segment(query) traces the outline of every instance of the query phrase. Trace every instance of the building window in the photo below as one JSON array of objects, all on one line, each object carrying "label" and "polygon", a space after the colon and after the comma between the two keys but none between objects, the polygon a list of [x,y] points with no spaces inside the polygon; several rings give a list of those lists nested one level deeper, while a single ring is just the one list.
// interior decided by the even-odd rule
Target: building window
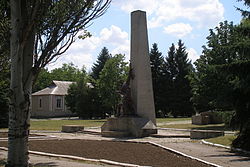
[{"label": "building window", "polygon": [[62,97],[61,96],[57,96],[56,99],[56,108],[60,108],[58,109],[62,108]]},{"label": "building window", "polygon": [[39,101],[39,108],[42,108],[42,98],[40,96]]}]

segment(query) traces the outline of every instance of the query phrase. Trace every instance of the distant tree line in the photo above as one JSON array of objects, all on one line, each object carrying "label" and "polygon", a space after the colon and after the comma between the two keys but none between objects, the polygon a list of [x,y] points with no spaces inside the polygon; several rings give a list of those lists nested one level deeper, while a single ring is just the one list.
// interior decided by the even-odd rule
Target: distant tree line
[{"label": "distant tree line", "polygon": [[[65,65],[61,68],[53,70],[49,73],[52,77],[56,74],[64,75],[64,78],[70,79],[65,75],[71,76],[71,81],[75,81],[75,83],[71,85],[66,98],[67,105],[73,113],[77,113],[79,117],[87,119],[96,118],[103,118],[115,114],[118,106],[121,102],[121,98],[119,94],[119,91],[126,80],[129,70],[129,66],[127,62],[125,62],[125,55],[119,54],[111,55],[105,46],[100,53],[92,67],[92,71],[88,74],[81,75],[81,78],[77,77],[77,70],[70,65]],[[156,110],[157,117],[166,117],[169,115],[173,115],[174,117],[181,116],[191,116],[194,111],[190,100],[191,96],[191,88],[187,76],[193,69],[191,62],[187,57],[186,49],[181,40],[180,40],[176,49],[173,43],[170,48],[168,54],[164,60],[162,54],[158,51],[157,44],[153,44],[153,47],[150,52],[151,67]],[[74,73],[74,75],[67,74],[66,71],[70,71],[70,73]],[[80,79],[72,79],[72,76],[74,76]],[[64,70],[70,68],[75,70]],[[55,71],[61,71],[58,73]]]}]

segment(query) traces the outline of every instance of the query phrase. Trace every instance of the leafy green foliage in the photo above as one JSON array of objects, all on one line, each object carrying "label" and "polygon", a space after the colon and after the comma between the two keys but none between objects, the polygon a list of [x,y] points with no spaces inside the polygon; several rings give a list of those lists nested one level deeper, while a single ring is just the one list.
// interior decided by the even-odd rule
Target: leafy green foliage
[{"label": "leafy green foliage", "polygon": [[73,83],[70,87],[68,91],[68,95],[66,95],[65,100],[66,100],[66,104],[73,113],[77,113],[77,115],[81,118],[87,119],[91,119],[96,109],[97,109],[95,104],[93,103],[95,102],[93,97],[92,94],[92,90],[91,86],[87,83],[87,81],[86,77],[82,77],[77,83]]},{"label": "leafy green foliage", "polygon": [[[208,39],[207,46],[203,46],[203,55],[195,62],[196,68],[196,72],[189,76],[191,82],[193,93],[193,101],[197,110],[199,111],[211,109],[222,110],[235,110],[235,113],[228,115],[231,119],[230,124],[239,129],[240,131],[238,136],[232,143],[234,147],[242,148],[250,151],[250,125],[250,110],[249,106],[250,102],[250,85],[249,87],[250,79],[249,71],[250,69],[250,55],[249,57],[250,49],[250,22],[248,17],[242,12],[245,17],[238,26],[234,26],[233,24],[226,21],[218,26],[214,30],[210,30],[210,35],[206,38]],[[245,5],[249,6],[249,2],[245,1]]]},{"label": "leafy green foliage", "polygon": [[105,65],[103,69],[100,73],[100,77],[97,81],[97,85],[100,96],[105,106],[112,109],[114,114],[116,110],[117,106],[120,101],[120,96],[118,92],[121,88],[122,84],[126,81],[128,69],[127,63],[125,61],[124,63],[125,57],[125,56],[121,54],[118,54],[108,60]]},{"label": "leafy green foliage", "polygon": [[196,67],[196,71],[188,77],[191,82],[193,94],[193,98],[192,98],[196,111],[200,112],[202,111],[218,109],[221,110],[233,110],[232,102],[232,98],[231,94],[232,86],[229,81],[233,79],[232,77],[221,72],[216,69],[216,66],[224,64],[229,64],[236,61],[244,59],[237,51],[237,46],[236,44],[238,40],[237,32],[235,31],[235,27],[232,23],[228,23],[226,20],[224,23],[220,23],[219,26],[214,29],[216,30],[210,30],[210,35],[206,38],[208,39],[207,46],[203,46],[203,52],[199,59],[194,63]]},{"label": "leafy green foliage", "polygon": [[41,69],[41,70],[38,76],[37,81],[33,87],[33,92],[35,92],[45,88],[51,84],[53,80],[64,81],[70,81],[75,82],[79,80],[82,76],[84,73],[84,76],[86,72],[84,67],[80,70],[72,63],[68,63],[70,64],[63,64],[62,67],[51,70],[53,71],[48,71],[48,69]]}]

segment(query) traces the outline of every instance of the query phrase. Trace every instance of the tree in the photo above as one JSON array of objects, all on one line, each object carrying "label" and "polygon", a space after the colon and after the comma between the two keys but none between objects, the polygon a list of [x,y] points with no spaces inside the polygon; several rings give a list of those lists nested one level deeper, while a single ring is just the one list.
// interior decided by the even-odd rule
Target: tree
[{"label": "tree", "polygon": [[100,73],[100,78],[98,79],[97,84],[100,95],[101,98],[104,103],[104,105],[112,110],[114,115],[117,108],[117,106],[121,100],[119,95],[118,92],[121,88],[122,85],[126,80],[127,75],[128,67],[126,62],[124,62],[125,56],[121,54],[118,54],[108,60],[105,65],[103,69]]},{"label": "tree", "polygon": [[9,116],[9,127],[8,136],[9,140],[8,145],[8,166],[20,166],[18,167],[28,166],[28,150],[29,120],[29,110],[32,85],[36,79],[40,69],[46,66],[50,62],[60,55],[64,53],[74,41],[75,37],[80,31],[84,33],[80,36],[83,38],[89,36],[89,34],[86,30],[87,25],[93,20],[104,14],[109,5],[111,0],[99,0],[69,1],[65,0],[53,1],[48,0],[40,1],[42,0],[33,1],[29,0],[25,1],[17,0],[10,0],[11,16],[11,34],[10,43],[11,67],[11,77],[10,90],[11,94]]},{"label": "tree", "polygon": [[65,99],[67,105],[73,113],[77,113],[77,115],[81,118],[87,119],[91,119],[96,110],[98,110],[97,106],[95,104],[95,99],[92,95],[92,89],[93,89],[92,85],[89,85],[88,79],[86,73],[82,75],[82,76],[79,80],[71,85],[68,91],[68,95],[66,95]]},{"label": "tree", "polygon": [[215,66],[218,65],[228,64],[232,63],[236,61],[246,59],[242,55],[237,53],[236,47],[231,46],[237,46],[236,44],[239,39],[238,38],[233,23],[229,23],[226,21],[219,24],[220,25],[214,29],[216,30],[210,30],[210,34],[207,38],[207,46],[203,46],[203,50],[202,54],[198,60],[194,63],[196,66],[196,71],[192,74],[190,78],[192,86],[193,91],[193,95],[192,99],[195,107],[198,112],[217,109],[218,110],[232,110],[233,106],[232,97],[231,95],[232,85],[229,84],[228,80],[228,76],[216,70]]},{"label": "tree", "polygon": [[32,92],[36,92],[43,89],[47,87],[51,84],[53,79],[51,74],[49,70],[46,68],[42,68],[40,71],[36,81],[33,86],[32,88]]},{"label": "tree", "polygon": [[171,112],[174,117],[179,116],[191,116],[193,112],[193,109],[192,104],[190,100],[192,94],[191,93],[191,89],[189,81],[187,77],[189,74],[193,69],[191,62],[188,58],[188,54],[184,45],[180,39],[178,42],[178,46],[176,49],[173,43],[171,47],[170,48],[168,53],[168,57],[166,57],[166,67],[171,79],[169,92],[170,92],[169,96],[171,96],[169,103],[170,103],[170,107]]},{"label": "tree", "polygon": [[[232,63],[223,65],[218,67],[218,69],[225,73],[227,76],[231,76],[231,80],[232,88],[233,105],[235,110],[235,114],[231,122],[233,126],[239,128],[239,133],[236,139],[232,142],[232,146],[238,148],[244,149],[250,151],[250,106],[249,108],[250,101],[249,96],[250,98],[250,75],[248,71],[250,70],[250,54],[249,56],[250,48],[250,11],[242,10],[238,8],[242,12],[243,18],[240,25],[236,26],[235,29],[237,40],[235,40],[234,45],[229,46],[231,50],[231,48],[235,49],[242,59]],[[244,0],[245,2],[244,4],[249,8],[250,4],[250,0]]]},{"label": "tree", "polygon": [[[239,10],[242,14],[243,17],[246,18],[250,19],[250,11],[244,10],[240,8],[237,8],[237,10]],[[236,0],[239,2],[240,1],[244,1],[244,5],[249,7],[250,5],[250,1],[248,0]]]},{"label": "tree", "polygon": [[10,44],[10,40],[9,23],[9,19],[8,19],[10,14],[9,11],[9,6],[7,2],[8,1],[1,1],[0,4],[0,19],[1,17],[0,24],[0,73],[0,109],[1,107],[0,114],[0,127],[5,127],[5,129],[8,125],[8,108],[9,100],[8,93],[9,95],[10,72],[9,67],[10,69],[10,58],[9,53],[10,55],[10,48],[9,50]]},{"label": "tree", "polygon": [[111,58],[111,55],[106,47],[104,47],[101,51],[97,59],[96,63],[94,63],[94,65],[92,67],[92,75],[91,73],[92,78],[96,80],[99,79],[100,72],[101,72],[104,67],[106,62]]},{"label": "tree", "polygon": [[155,42],[152,46],[150,53],[150,61],[152,76],[153,89],[154,95],[154,99],[156,112],[156,116],[158,117],[162,116],[162,111],[163,113],[166,107],[166,104],[164,95],[165,91],[164,92],[166,85],[165,79],[166,77],[165,68],[164,64],[165,65],[164,59],[161,52],[159,52],[158,47],[156,43]]},{"label": "tree", "polygon": [[82,77],[83,73],[86,73],[85,68],[86,67],[81,68],[83,69],[81,70],[76,66],[72,63],[65,64],[65,63],[61,66],[63,67],[56,68],[51,71],[47,71],[49,70],[45,68],[41,69],[36,81],[36,82],[33,86],[33,87],[32,91],[35,92],[45,88],[52,83],[53,80],[64,81],[70,81],[75,82],[79,80]]},{"label": "tree", "polygon": [[[244,17],[239,25],[234,26],[233,23],[228,23],[226,20],[213,30],[210,30],[210,35],[206,38],[208,39],[207,46],[203,46],[203,55],[195,63],[196,67],[196,71],[191,78],[191,81],[194,94],[195,103],[202,104],[200,106],[202,110],[203,106],[203,102],[211,105],[207,107],[219,110],[226,110],[230,109],[236,111],[230,124],[239,129],[239,134],[232,144],[235,147],[250,150],[250,115],[249,106],[250,102],[249,98],[250,96],[249,87],[250,77],[248,72],[250,69],[250,58],[249,54],[250,50],[250,22],[246,14],[250,12],[241,10]],[[249,1],[245,1],[245,4],[249,6]]]},{"label": "tree", "polygon": [[79,79],[82,75],[82,73],[85,73],[85,69],[83,66],[82,71],[77,68],[79,67],[76,67],[73,63],[69,63],[67,64],[63,64],[62,67],[54,69],[51,71],[51,75],[54,80],[58,80],[71,81],[75,81],[79,80]]}]

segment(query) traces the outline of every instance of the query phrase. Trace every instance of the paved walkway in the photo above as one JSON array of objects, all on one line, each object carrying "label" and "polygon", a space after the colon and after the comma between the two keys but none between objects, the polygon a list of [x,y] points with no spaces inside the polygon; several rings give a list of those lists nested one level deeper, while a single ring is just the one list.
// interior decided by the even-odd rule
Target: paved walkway
[{"label": "paved walkway", "polygon": [[[50,133],[49,135],[55,136],[60,138],[71,139],[76,139],[99,140],[110,140],[117,141],[121,140],[132,141],[142,141],[146,142],[147,141],[156,143],[161,145],[178,151],[197,158],[225,167],[235,167],[250,166],[250,157],[231,152],[227,149],[201,144],[201,140],[190,140],[190,138],[186,138],[170,137],[173,136],[184,135],[189,135],[190,132],[186,131],[164,130],[159,130],[158,133],[159,134],[167,137],[149,137],[133,139],[132,138],[122,139],[109,138],[98,135],[79,133],[74,133],[70,134],[66,133]],[[87,131],[100,132],[100,128],[86,128]]]},{"label": "paved walkway", "polygon": [[[84,162],[75,161],[61,158],[54,158],[46,156],[39,156],[32,154],[29,155],[30,160],[29,160],[34,166],[41,167],[114,167],[114,166],[103,164],[99,164]],[[0,150],[0,159],[7,159],[7,151]]]},{"label": "paved walkway", "polygon": [[[222,166],[227,167],[237,167],[250,166],[250,157],[245,156],[230,152],[230,150],[224,148],[220,148],[203,144],[198,140],[190,140],[190,138],[184,137],[173,137],[176,136],[188,136],[190,132],[186,131],[164,130],[159,130],[158,133],[159,134],[166,137],[150,137],[135,139],[130,138],[124,139],[119,139],[103,137],[97,134],[100,132],[100,128],[87,128],[84,130],[90,131],[95,133],[68,133],[54,132],[50,133],[41,131],[35,133],[46,135],[53,136],[57,138],[68,139],[76,139],[99,140],[110,140],[117,141],[121,140],[132,141],[147,141],[156,143],[166,147],[168,147],[191,156]],[[69,164],[65,166],[77,166],[82,165],[88,167],[93,167],[103,165],[101,164],[83,164],[78,162],[65,160],[66,159],[53,159],[46,157],[35,156],[31,155],[31,162],[36,164],[40,163],[44,163],[48,165],[51,163],[51,166],[62,166],[68,163],[76,163],[74,164]],[[0,157],[2,156],[0,153]]]}]

